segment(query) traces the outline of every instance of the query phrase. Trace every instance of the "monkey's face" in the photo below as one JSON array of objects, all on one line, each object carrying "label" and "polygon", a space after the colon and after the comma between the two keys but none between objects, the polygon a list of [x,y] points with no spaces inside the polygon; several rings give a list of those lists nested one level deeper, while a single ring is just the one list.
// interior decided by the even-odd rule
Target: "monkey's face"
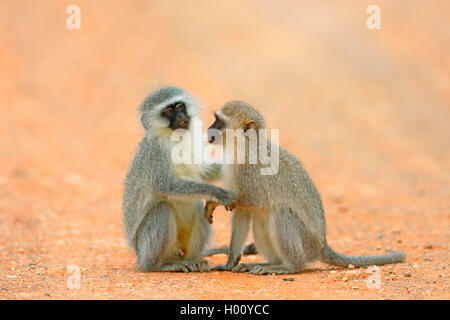
[{"label": "monkey's face", "polygon": [[[225,114],[219,111],[220,112],[215,113],[215,122],[209,127],[207,132],[208,138],[209,143],[217,143],[221,140],[224,144],[226,140],[226,133],[228,129],[234,130],[232,134],[246,134],[248,129],[258,129],[256,121],[242,115],[234,117]],[[217,139],[220,136],[222,139]]]},{"label": "monkey's face", "polygon": [[187,112],[186,104],[180,101],[171,104],[167,106],[162,110],[161,115],[163,118],[169,121],[169,126],[172,130],[181,129],[189,129],[190,117]]},{"label": "monkey's face", "polygon": [[209,143],[213,143],[219,141],[219,139],[215,139],[220,136],[224,139],[225,131],[227,128],[227,123],[223,116],[224,115],[222,115],[218,113],[214,113],[215,118],[215,122],[208,128],[207,133]]}]

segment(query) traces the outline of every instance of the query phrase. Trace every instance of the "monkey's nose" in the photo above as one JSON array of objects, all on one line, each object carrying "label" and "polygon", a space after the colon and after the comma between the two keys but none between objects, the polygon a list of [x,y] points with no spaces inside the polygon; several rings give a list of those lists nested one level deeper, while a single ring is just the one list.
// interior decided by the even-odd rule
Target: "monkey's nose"
[{"label": "monkey's nose", "polygon": [[187,120],[182,120],[178,122],[177,121],[175,125],[174,124],[174,129],[180,129],[178,128],[187,129],[189,125],[189,121]]}]

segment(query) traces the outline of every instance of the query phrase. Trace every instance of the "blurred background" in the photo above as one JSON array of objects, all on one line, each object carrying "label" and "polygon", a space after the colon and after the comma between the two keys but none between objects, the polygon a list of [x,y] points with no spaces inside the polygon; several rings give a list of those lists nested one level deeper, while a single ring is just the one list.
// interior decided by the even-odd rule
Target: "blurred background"
[{"label": "blurred background", "polygon": [[[389,247],[405,250],[411,259],[422,259],[425,245],[440,248],[433,258],[435,263],[448,253],[450,197],[450,30],[448,22],[450,1],[278,1],[260,0],[238,1],[55,1],[4,1],[0,1],[0,260],[1,298],[78,297],[64,289],[64,272],[68,262],[80,265],[87,278],[104,274],[133,277],[135,269],[134,255],[127,250],[122,235],[121,210],[122,183],[138,142],[144,134],[136,109],[146,95],[159,86],[166,84],[181,86],[203,100],[205,128],[213,121],[212,112],[231,99],[245,100],[260,110],[270,128],[280,128],[280,145],[301,159],[323,196],[331,245],[349,254]],[[215,217],[213,244],[227,244],[229,237],[229,214],[219,210]],[[66,27],[67,7],[75,3],[81,10],[81,29],[72,31]],[[381,7],[381,30],[369,30],[366,25],[368,5]],[[448,295],[442,277],[430,292],[436,295]],[[103,278],[104,288],[117,290],[115,297],[128,291]],[[85,297],[109,297],[97,286],[91,291],[82,291]],[[266,298],[283,298],[285,293],[272,290]],[[172,298],[169,288],[159,290],[160,298]],[[427,297],[426,291],[417,289],[415,298]],[[159,281],[156,276],[147,275],[146,282]],[[195,289],[192,298],[204,297]],[[126,297],[140,297],[138,291]]]}]

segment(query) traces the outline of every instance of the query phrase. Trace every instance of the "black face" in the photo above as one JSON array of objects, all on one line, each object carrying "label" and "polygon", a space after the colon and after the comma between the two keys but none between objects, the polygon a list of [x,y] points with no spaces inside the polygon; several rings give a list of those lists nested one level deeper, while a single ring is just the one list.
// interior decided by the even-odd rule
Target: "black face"
[{"label": "black face", "polygon": [[212,143],[215,141],[215,137],[212,131],[209,130],[211,129],[215,129],[220,131],[224,128],[225,124],[223,120],[215,114],[215,121],[208,129],[208,140],[211,144]]},{"label": "black face", "polygon": [[190,118],[187,114],[186,105],[182,102],[175,102],[164,109],[161,114],[164,118],[168,119],[170,123],[168,126],[174,130],[179,129],[188,129],[189,127]]}]

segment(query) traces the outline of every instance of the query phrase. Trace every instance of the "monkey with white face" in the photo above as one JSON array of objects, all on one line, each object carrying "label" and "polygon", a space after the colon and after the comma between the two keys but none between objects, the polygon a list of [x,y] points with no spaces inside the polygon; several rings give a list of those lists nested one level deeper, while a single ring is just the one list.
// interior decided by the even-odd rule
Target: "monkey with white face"
[{"label": "monkey with white face", "polygon": [[137,152],[132,162],[126,177],[122,208],[126,235],[129,245],[135,250],[139,269],[149,271],[175,271],[192,272],[209,270],[208,262],[202,258],[202,252],[210,234],[210,225],[204,217],[204,206],[201,199],[214,200],[225,206],[230,206],[234,201],[233,195],[223,189],[204,182],[215,179],[219,176],[221,165],[215,164],[204,165],[198,164],[176,164],[172,162],[171,153],[175,143],[171,138],[172,133],[178,129],[190,130],[192,121],[198,116],[197,104],[193,97],[179,87],[165,86],[151,93],[140,106],[141,121],[146,131],[145,136],[139,144]]},{"label": "monkey with white face", "polygon": [[[335,251],[327,244],[325,218],[321,198],[312,181],[300,162],[287,151],[275,145],[264,135],[257,134],[266,127],[264,119],[254,108],[244,102],[230,100],[215,114],[216,120],[208,131],[209,143],[220,143],[220,139],[225,144],[228,129],[234,130],[234,134],[244,136],[245,145],[239,150],[244,151],[244,163],[224,163],[222,174],[226,189],[233,193],[236,199],[232,220],[232,232],[227,265],[219,265],[211,270],[230,270],[234,272],[248,272],[252,274],[278,274],[297,273],[303,270],[308,262],[318,260],[331,264],[344,267],[352,264],[356,267],[402,262],[406,258],[403,252],[394,252],[382,255],[364,256],[346,256]],[[252,223],[255,249],[266,258],[267,263],[239,263],[242,249]],[[279,155],[278,171],[273,174],[261,174],[265,166],[260,163],[253,163],[249,161],[256,152],[260,155],[261,151]],[[224,145],[224,152],[233,152],[232,159],[236,159],[237,146]],[[249,142],[253,134],[259,147],[263,146],[263,149],[251,150]]]}]

